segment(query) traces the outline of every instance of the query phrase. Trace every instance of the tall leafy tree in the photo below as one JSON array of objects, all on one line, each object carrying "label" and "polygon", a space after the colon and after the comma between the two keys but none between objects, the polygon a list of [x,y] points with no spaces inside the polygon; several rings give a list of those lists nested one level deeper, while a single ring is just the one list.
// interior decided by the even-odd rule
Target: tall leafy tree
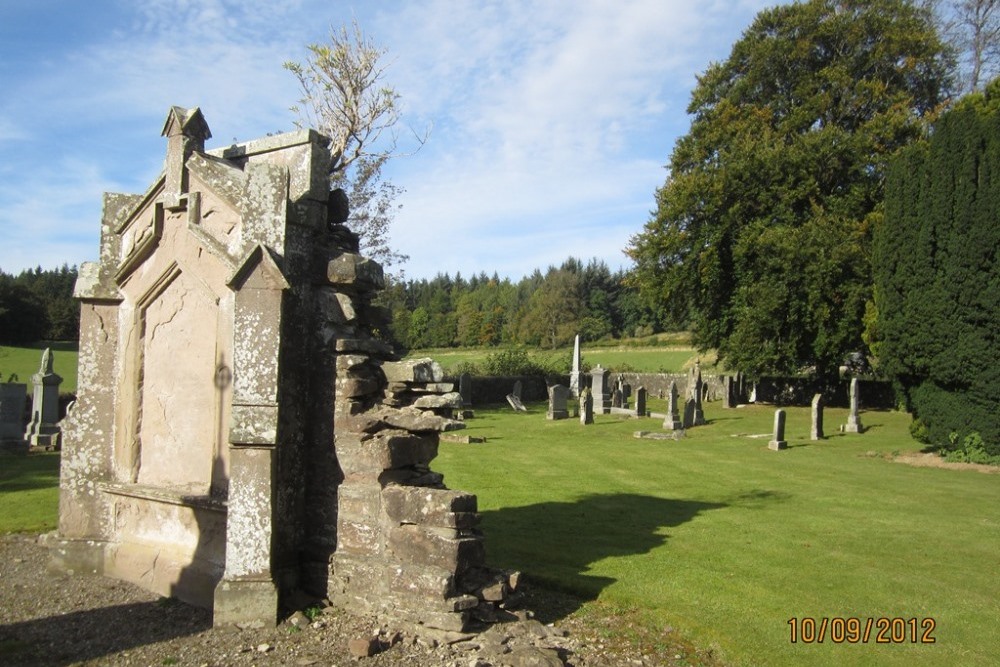
[{"label": "tall leafy tree", "polygon": [[[328,43],[307,44],[309,55],[305,63],[290,61],[283,64],[299,81],[302,97],[291,110],[299,116],[298,126],[313,127],[331,138],[330,188],[342,188],[347,192],[351,207],[350,227],[361,236],[362,246],[367,255],[389,266],[408,259],[390,247],[389,230],[401,190],[383,176],[383,169],[390,160],[402,154],[397,148],[401,120],[398,91],[385,83],[385,50],[374,42],[354,20],[349,28],[345,26],[331,30]],[[426,134],[414,137],[420,146],[426,139]]]},{"label": "tall leafy tree", "polygon": [[919,137],[947,99],[950,84],[947,53],[927,14],[905,0],[812,0],[762,11],[733,48],[727,61],[711,65],[698,81],[688,111],[693,117],[690,131],[678,141],[671,156],[666,184],[656,192],[657,210],[626,250],[637,264],[633,279],[646,299],[665,308],[668,319],[690,322],[697,345],[718,350],[722,360],[748,373],[791,372],[810,366],[822,377],[830,377],[845,354],[861,348],[862,316],[871,290],[870,229],[881,215],[886,164],[896,151]]}]

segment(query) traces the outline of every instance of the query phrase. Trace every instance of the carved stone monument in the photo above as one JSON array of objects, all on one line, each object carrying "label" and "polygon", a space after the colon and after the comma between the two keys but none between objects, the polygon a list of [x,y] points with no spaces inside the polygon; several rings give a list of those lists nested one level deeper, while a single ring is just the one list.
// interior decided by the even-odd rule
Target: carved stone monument
[{"label": "carved stone monument", "polygon": [[24,414],[27,398],[26,384],[14,382],[8,382],[0,384],[0,451],[11,453],[23,454],[28,452],[29,444],[24,438]]},{"label": "carved stone monument", "polygon": [[677,431],[683,429],[684,425],[681,419],[678,405],[679,395],[676,382],[672,380],[668,397],[667,413],[663,423],[663,428],[667,430]]},{"label": "carved stone monument", "polygon": [[33,390],[31,417],[24,438],[31,446],[48,450],[58,449],[60,445],[59,406],[59,386],[64,379],[53,371],[53,357],[50,349],[46,348],[42,354],[39,371],[32,376]]},{"label": "carved stone monument", "polygon": [[635,409],[637,417],[645,417],[647,414],[646,402],[647,404],[647,391],[644,387],[640,386],[636,391]]},{"label": "carved stone monument", "polygon": [[594,403],[594,409],[602,414],[609,414],[612,404],[608,383],[608,371],[599,365],[590,371],[592,376],[591,391]]},{"label": "carved stone monument", "polygon": [[864,429],[861,422],[859,413],[860,403],[859,387],[857,378],[852,378],[850,385],[850,405],[847,423],[843,430],[848,433],[862,433]]},{"label": "carved stone monument", "polygon": [[579,416],[581,424],[586,425],[595,423],[594,422],[593,396],[589,388],[584,388],[580,395],[580,407]]},{"label": "carved stone monument", "polygon": [[430,360],[403,364],[371,333],[387,316],[370,302],[384,282],[381,266],[358,255],[358,237],[342,224],[348,215],[343,191],[330,192],[328,138],[303,130],[206,152],[204,142],[212,135],[199,109],[171,108],[162,131],[168,142],[165,170],[142,195],[105,194],[99,262],[82,265],[74,294],[82,302],[77,405],[64,423],[58,533],[49,541],[55,567],[78,572],[96,572],[130,581],[157,593],[214,609],[215,624],[275,624],[280,601],[299,591],[355,611],[378,611],[446,630],[461,629],[480,599],[474,582],[485,580],[482,540],[473,530],[476,497],[447,489],[428,465],[437,453],[438,432],[462,426],[447,418],[462,401]]},{"label": "carved stone monument", "polygon": [[811,420],[811,428],[810,439],[816,441],[821,440],[825,437],[823,425],[824,402],[822,393],[816,393],[812,399]]},{"label": "carved stone monument", "polygon": [[786,414],[784,410],[780,409],[775,411],[773,435],[768,444],[769,449],[776,450],[785,450],[789,445],[785,439],[785,426]]},{"label": "carved stone monument", "polygon": [[570,393],[574,398],[578,398],[583,387],[583,375],[581,367],[582,363],[580,344],[580,336],[577,334],[574,341],[574,348],[572,364],[572,369],[570,374],[569,385]]},{"label": "carved stone monument", "polygon": [[548,408],[546,416],[548,420],[556,420],[565,419],[569,417],[567,402],[569,391],[565,386],[556,384],[548,387]]}]

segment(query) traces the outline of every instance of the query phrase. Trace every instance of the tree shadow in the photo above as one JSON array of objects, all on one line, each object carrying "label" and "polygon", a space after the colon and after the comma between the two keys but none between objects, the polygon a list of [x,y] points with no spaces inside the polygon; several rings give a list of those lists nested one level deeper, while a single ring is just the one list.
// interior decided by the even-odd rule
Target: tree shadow
[{"label": "tree shadow", "polygon": [[519,569],[533,582],[560,593],[560,604],[546,605],[544,599],[533,595],[532,602],[543,606],[533,611],[545,622],[557,621],[574,611],[585,601],[596,599],[602,590],[617,580],[588,573],[592,565],[607,558],[624,557],[646,553],[666,543],[669,537],[668,529],[675,528],[693,520],[704,511],[727,507],[727,503],[718,503],[665,498],[626,493],[588,495],[571,502],[548,502],[481,512],[490,564]]},{"label": "tree shadow", "polygon": [[[189,606],[175,600],[165,598],[159,601],[126,604],[83,610],[0,626],[0,665],[47,665],[58,666],[76,664],[120,653],[134,648],[201,632],[211,628],[211,612]],[[95,628],[104,628],[99,632],[95,632]]]}]

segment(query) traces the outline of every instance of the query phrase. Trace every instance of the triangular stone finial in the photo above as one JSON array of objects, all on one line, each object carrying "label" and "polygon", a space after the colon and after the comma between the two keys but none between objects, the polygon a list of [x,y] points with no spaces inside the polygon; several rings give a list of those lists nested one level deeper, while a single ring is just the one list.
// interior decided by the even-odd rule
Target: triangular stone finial
[{"label": "triangular stone finial", "polygon": [[187,182],[185,164],[188,158],[195,152],[204,152],[205,140],[212,136],[207,123],[198,107],[188,109],[178,106],[171,106],[160,135],[168,138],[163,199],[166,208],[174,210],[182,207],[181,198],[187,191]]},{"label": "triangular stone finial", "polygon": [[178,106],[172,106],[164,123],[161,136],[168,137],[181,134],[190,138],[204,141],[212,137],[210,129],[199,107],[188,109]]}]

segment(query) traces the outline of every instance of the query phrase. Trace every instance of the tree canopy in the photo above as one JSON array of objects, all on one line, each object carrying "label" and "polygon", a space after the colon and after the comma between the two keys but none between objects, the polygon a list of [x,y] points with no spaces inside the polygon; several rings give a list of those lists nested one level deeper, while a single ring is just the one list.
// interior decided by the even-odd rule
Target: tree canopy
[{"label": "tree canopy", "polygon": [[699,79],[687,112],[693,116],[690,132],[679,139],[670,158],[668,179],[656,193],[657,208],[641,233],[632,237],[627,252],[636,262],[634,279],[643,297],[666,308],[675,319],[689,322],[696,345],[716,349],[725,363],[752,375],[794,372],[810,366],[822,377],[834,371],[846,354],[861,349],[862,316],[871,293],[870,233],[882,210],[885,170],[890,157],[922,134],[947,100],[950,83],[948,54],[926,13],[904,0],[812,0],[762,11],[734,46],[728,60],[711,65]]}]

